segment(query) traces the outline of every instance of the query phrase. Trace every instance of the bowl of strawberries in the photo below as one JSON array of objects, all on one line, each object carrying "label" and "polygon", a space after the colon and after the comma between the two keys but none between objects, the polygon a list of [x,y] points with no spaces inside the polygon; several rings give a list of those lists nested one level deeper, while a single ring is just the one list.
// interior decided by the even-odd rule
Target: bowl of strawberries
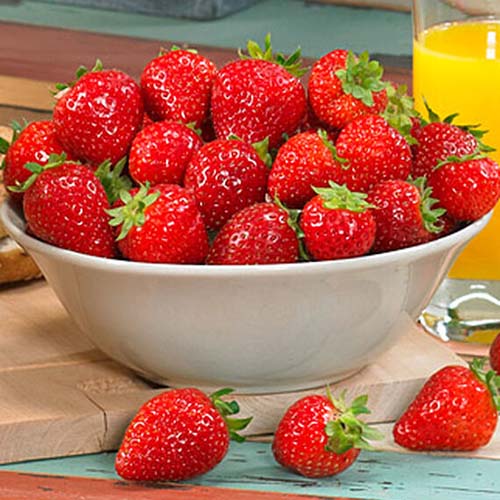
[{"label": "bowl of strawberries", "polygon": [[289,391],[323,385],[358,371],[389,347],[421,313],[461,249],[485,226],[500,195],[500,173],[475,127],[459,126],[430,112],[428,121],[418,115],[404,89],[383,80],[383,68],[365,53],[358,56],[344,50],[333,50],[314,64],[305,86],[299,51],[288,57],[273,53],[268,36],[263,48],[249,41],[248,51],[219,69],[201,53],[174,47],[146,64],[139,83],[121,71],[103,69],[99,61],[90,72],[81,67],[74,83],[59,86],[52,120],[31,123],[15,134],[12,144],[0,144],[5,153],[4,179],[11,199],[1,207],[1,218],[12,237],[29,252],[80,329],[104,352],[147,378],[173,386],[233,387],[243,392]]}]

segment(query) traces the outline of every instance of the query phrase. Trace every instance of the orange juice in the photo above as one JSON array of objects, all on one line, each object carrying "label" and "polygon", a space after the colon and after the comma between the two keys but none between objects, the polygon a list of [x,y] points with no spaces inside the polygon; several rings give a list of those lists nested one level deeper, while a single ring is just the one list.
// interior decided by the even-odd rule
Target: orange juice
[{"label": "orange juice", "polygon": [[[498,149],[492,156],[496,161],[500,161],[500,21],[484,20],[442,24],[424,31],[414,43],[414,93],[417,109],[426,117],[423,101],[423,96],[432,108],[442,117],[458,112],[460,116],[455,121],[459,124],[474,124],[481,123],[483,129],[490,130],[482,141]],[[500,280],[500,206],[497,206],[493,218],[486,229],[468,245],[455,264],[450,273],[450,278],[485,280]]]}]

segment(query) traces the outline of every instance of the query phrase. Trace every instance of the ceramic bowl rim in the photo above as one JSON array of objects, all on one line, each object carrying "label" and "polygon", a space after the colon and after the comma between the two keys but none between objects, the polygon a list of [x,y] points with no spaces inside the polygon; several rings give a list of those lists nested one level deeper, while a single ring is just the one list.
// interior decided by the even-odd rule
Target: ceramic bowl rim
[{"label": "ceramic bowl rim", "polygon": [[170,264],[135,262],[116,259],[109,259],[88,255],[57,247],[37,239],[27,234],[23,227],[25,223],[19,209],[12,200],[7,200],[0,208],[0,218],[11,237],[27,251],[34,251],[62,261],[101,271],[136,273],[152,275],[184,275],[204,277],[241,276],[268,276],[273,274],[290,273],[319,273],[341,271],[348,271],[383,266],[398,260],[402,262],[412,261],[425,256],[446,250],[458,244],[464,244],[483,229],[492,217],[493,210],[478,220],[453,233],[433,241],[416,246],[388,252],[338,260],[264,265],[234,265],[220,266],[177,264]]}]

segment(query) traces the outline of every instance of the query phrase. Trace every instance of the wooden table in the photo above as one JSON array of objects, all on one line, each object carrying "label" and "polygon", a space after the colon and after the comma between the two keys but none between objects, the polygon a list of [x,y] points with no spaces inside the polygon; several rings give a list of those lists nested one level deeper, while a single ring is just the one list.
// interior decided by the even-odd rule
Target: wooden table
[{"label": "wooden table", "polygon": [[[114,455],[110,453],[8,465],[0,467],[0,499],[50,499],[69,498],[92,499],[134,498],[191,499],[217,498],[238,500],[299,498],[306,493],[308,498],[346,498],[417,500],[425,498],[463,500],[473,499],[496,500],[500,499],[500,465],[499,461],[389,453],[363,453],[354,466],[340,476],[321,480],[312,480],[293,475],[276,466],[267,443],[246,443],[242,445],[233,444],[227,457],[219,467],[190,484],[131,485],[118,480],[113,468]],[[70,80],[78,64],[91,65],[98,54],[109,67],[119,67],[137,78],[145,62],[157,53],[160,42],[55,29],[0,23],[0,123],[22,116],[31,119],[50,115],[51,100],[46,91],[51,82]],[[204,47],[199,48],[219,65],[234,56],[233,51]],[[409,82],[410,69],[392,66],[387,71],[389,77],[398,82]]]}]

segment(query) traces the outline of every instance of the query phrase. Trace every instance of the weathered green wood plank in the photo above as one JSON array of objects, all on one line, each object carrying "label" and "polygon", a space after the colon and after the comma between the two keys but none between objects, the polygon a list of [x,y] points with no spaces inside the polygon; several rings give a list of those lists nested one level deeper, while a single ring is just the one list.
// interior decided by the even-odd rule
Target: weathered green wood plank
[{"label": "weathered green wood plank", "polygon": [[[427,498],[435,500],[500,500],[500,461],[398,454],[394,453],[363,453],[355,465],[339,476],[320,480],[303,478],[280,468],[273,460],[269,444],[261,443],[246,443],[242,445],[232,444],[229,454],[220,466],[192,483],[200,485],[314,495],[391,500],[423,500]],[[1,466],[0,470],[60,474],[101,478],[117,478],[113,467],[114,453],[101,454]]]}]

